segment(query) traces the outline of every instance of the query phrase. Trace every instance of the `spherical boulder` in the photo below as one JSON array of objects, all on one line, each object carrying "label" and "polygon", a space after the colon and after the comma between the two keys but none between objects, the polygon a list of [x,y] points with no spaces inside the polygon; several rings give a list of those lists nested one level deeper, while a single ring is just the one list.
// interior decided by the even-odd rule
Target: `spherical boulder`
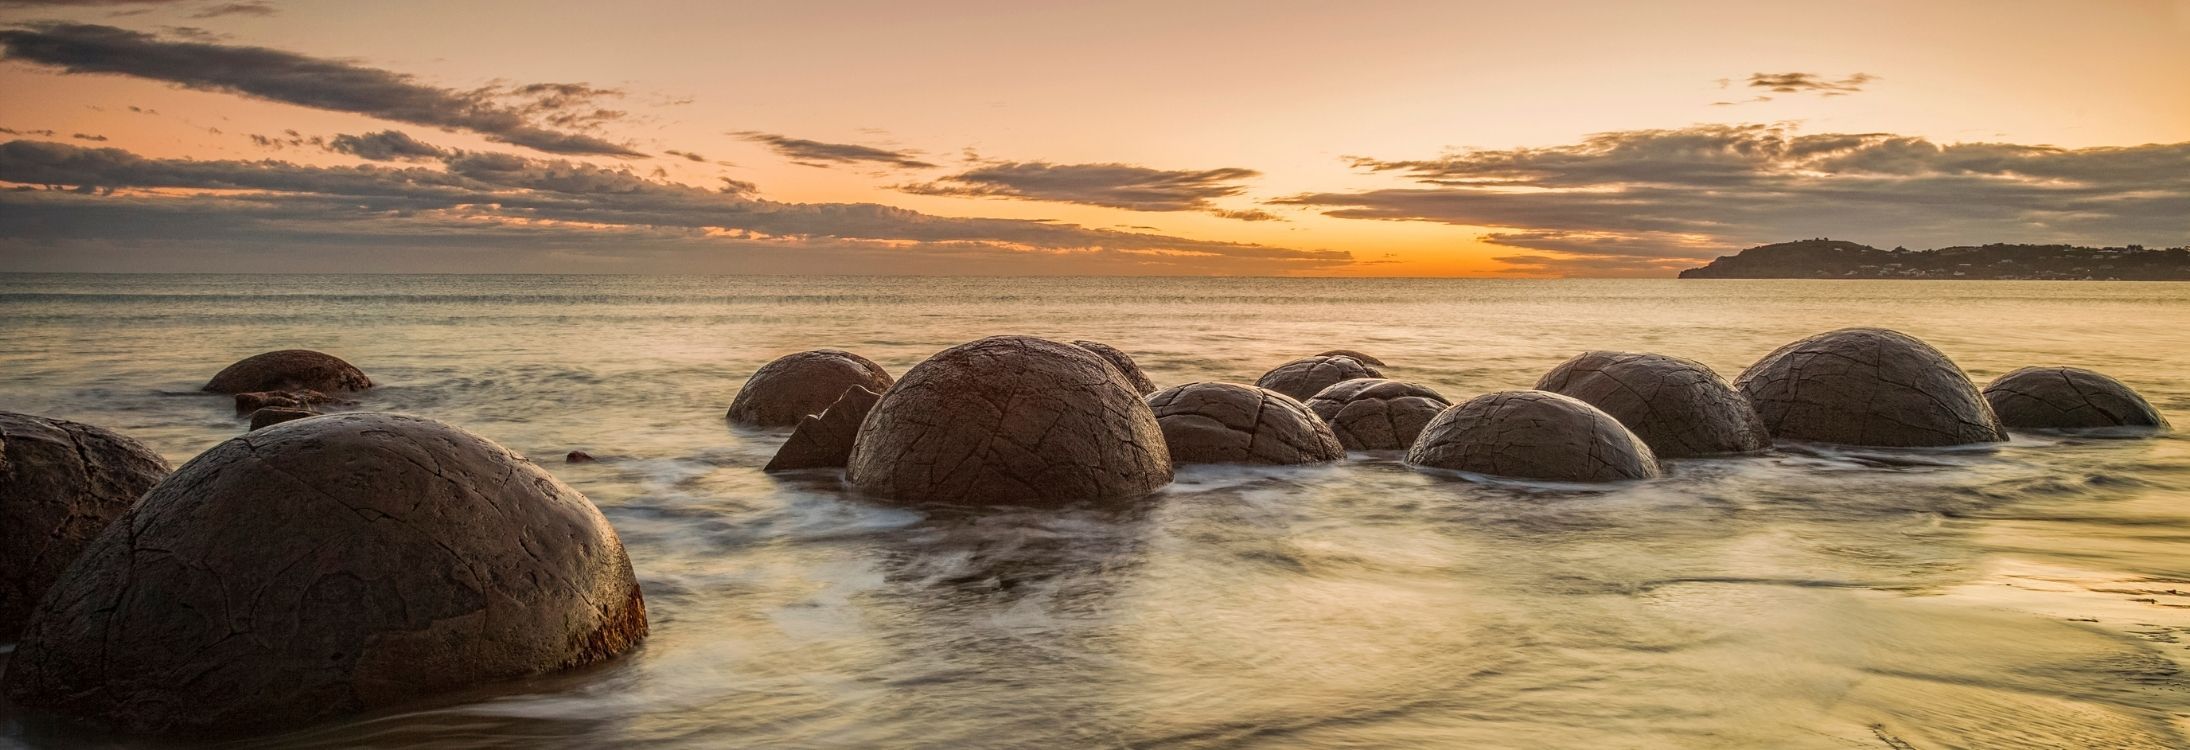
[{"label": "spherical boulder", "polygon": [[1118,370],[1087,349],[1029,336],[994,336],[946,349],[913,368],[875,405],[860,428],[847,463],[847,477],[862,492],[903,501],[972,505],[1064,503],[1143,496],[1171,481],[1173,471],[1159,425],[1148,406]]},{"label": "spherical boulder", "polygon": [[1072,344],[1092,351],[1120,370],[1137,392],[1145,396],[1156,391],[1157,387],[1154,383],[1138,366],[1136,361],[1127,353],[1103,343],[1084,340],[1074,340]]},{"label": "spherical boulder", "polygon": [[2112,427],[2148,427],[2166,429],[2171,425],[2153,406],[2134,390],[2112,377],[2086,369],[2067,367],[2025,367],[1999,377],[1983,388],[1982,394],[2006,427],[2024,429],[2082,429]]},{"label": "spherical boulder", "polygon": [[1483,395],[1444,410],[1426,427],[1406,457],[1411,465],[1522,479],[1571,482],[1598,482],[1646,479],[1661,476],[1658,464],[1648,445],[1606,413],[1582,401],[1559,394],[1533,390],[1500,392]]},{"label": "spherical boulder", "polygon": [[232,394],[278,391],[316,391],[324,393],[365,390],[373,386],[372,381],[358,369],[342,359],[316,351],[296,349],[267,352],[252,356],[232,364],[215,375],[202,389],[209,392]]},{"label": "spherical boulder", "polygon": [[1330,385],[1304,404],[1328,425],[1344,447],[1350,450],[1404,450],[1410,447],[1428,422],[1450,405],[1450,401],[1434,390],[1420,384],[1377,378],[1358,378]]},{"label": "spherical boulder", "polygon": [[1162,390],[1147,399],[1162,429],[1163,437],[1174,464],[1223,463],[1282,465],[1328,462],[1344,459],[1345,449],[1326,424],[1299,402],[1273,390],[1231,383],[1197,382]]},{"label": "spherical boulder", "polygon": [[1321,353],[1316,356],[1345,356],[1353,358],[1367,365],[1378,367],[1382,367],[1387,364],[1379,359],[1356,350],[1344,349],[1335,349]]},{"label": "spherical boulder", "polygon": [[291,422],[227,440],[184,465],[110,526],[63,576],[33,616],[5,674],[5,692],[15,704],[131,733],[217,733],[273,729],[407,702],[439,692],[600,662],[634,647],[648,631],[645,607],[628,558],[615,532],[592,502],[537,466],[488,440],[440,422],[402,415],[347,413]]},{"label": "spherical boulder", "polygon": [[1590,351],[1562,363],[1540,379],[1535,388],[1577,398],[1608,413],[1644,440],[1660,459],[1761,452],[1769,448],[1772,440],[1748,399],[1707,366],[1692,360],[1658,354]]},{"label": "spherical boulder", "polygon": [[2004,427],[1964,372],[1942,353],[1912,336],[1884,329],[1849,328],[1811,336],[1774,350],[1742,373],[1734,385],[1749,399],[1769,432],[1776,438],[1875,447],[1926,447],[2005,441]]},{"label": "spherical boulder", "polygon": [[736,394],[726,416],[730,422],[749,426],[772,427],[796,425],[803,417],[821,413],[850,387],[862,387],[878,392],[887,390],[893,383],[893,377],[877,364],[856,354],[836,349],[820,349],[786,355],[759,368]]},{"label": "spherical boulder", "polygon": [[172,470],[165,460],[135,440],[93,425],[0,411],[0,642],[14,641],[39,599],[83,549],[111,522]]},{"label": "spherical boulder", "polygon": [[1384,376],[1377,368],[1351,356],[1339,355],[1318,355],[1289,361],[1267,372],[1256,381],[1255,386],[1277,391],[1298,400],[1306,400],[1330,386],[1343,381],[1360,378],[1380,378]]}]

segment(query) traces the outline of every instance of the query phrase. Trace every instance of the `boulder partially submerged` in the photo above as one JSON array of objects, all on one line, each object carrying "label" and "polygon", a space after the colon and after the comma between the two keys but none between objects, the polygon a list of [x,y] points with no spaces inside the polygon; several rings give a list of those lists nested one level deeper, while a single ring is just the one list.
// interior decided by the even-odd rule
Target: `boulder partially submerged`
[{"label": "boulder partially submerged", "polygon": [[891,375],[877,364],[857,354],[836,349],[820,349],[786,355],[764,365],[753,374],[735,396],[726,416],[731,423],[753,426],[770,427],[795,425],[804,417],[822,412],[849,388],[863,387],[876,392],[886,391],[894,383]]},{"label": "boulder partially submerged", "polygon": [[1230,383],[1196,382],[1162,390],[1148,397],[1174,464],[1221,463],[1284,465],[1327,462],[1344,459],[1345,449],[1328,426],[1309,409],[1288,396],[1263,388]]},{"label": "boulder partially submerged", "polygon": [[1407,462],[1418,466],[1513,478],[1569,482],[1599,482],[1647,479],[1661,476],[1656,459],[1647,445],[1608,414],[1577,399],[1554,393],[1530,390],[1486,394],[1454,406],[1439,414],[1424,430],[1408,454]]},{"label": "boulder partially submerged", "polygon": [[1707,366],[1692,360],[1658,354],[1590,351],[1562,363],[1540,379],[1536,388],[1577,398],[1609,413],[1648,444],[1660,459],[1750,453],[1769,449],[1772,438],[1746,397]]},{"label": "boulder partially submerged", "polygon": [[203,453],[153,489],[96,539],[34,614],[4,676],[5,691],[14,704],[132,733],[203,733],[273,729],[412,701],[435,693],[595,663],[633,648],[648,632],[644,602],[617,534],[591,502],[546,472],[488,440],[440,422],[400,415],[351,413],[294,422],[233,438]]},{"label": "boulder partially submerged", "polygon": [[874,405],[859,432],[847,464],[849,480],[864,493],[905,501],[970,505],[1053,504],[1143,496],[1172,480],[1172,467],[1155,415],[1115,367],[1084,348],[1028,336],[995,336],[952,347],[915,366]]},{"label": "boulder partially submerged", "polygon": [[294,349],[268,352],[252,356],[234,363],[219,372],[203,387],[205,391],[228,394],[280,391],[317,391],[323,393],[358,391],[371,388],[373,383],[363,372],[340,358],[313,350]]},{"label": "boulder partially submerged", "polygon": [[1385,362],[1373,356],[1355,350],[1345,349],[1334,349],[1322,353],[1316,356],[1344,356],[1353,358],[1364,364],[1376,367],[1386,366]]},{"label": "boulder partially submerged", "polygon": [[1433,389],[1419,384],[1378,378],[1359,378],[1338,383],[1326,388],[1304,404],[1328,425],[1344,447],[1350,450],[1404,450],[1410,447],[1430,420],[1450,405],[1450,401]]},{"label": "boulder partially submerged", "polygon": [[308,409],[277,407],[266,407],[253,412],[251,416],[249,429],[256,430],[277,424],[317,416],[318,412]]},{"label": "boulder partially submerged", "polygon": [[1114,347],[1098,342],[1083,340],[1074,340],[1072,344],[1089,350],[1115,366],[1140,395],[1146,395],[1157,391],[1157,386],[1141,369],[1130,355]]},{"label": "boulder partially submerged", "polygon": [[1297,400],[1306,400],[1330,386],[1343,381],[1361,378],[1382,378],[1384,374],[1375,367],[1351,356],[1341,355],[1318,355],[1289,361],[1267,372],[1258,379],[1255,385],[1282,393]]},{"label": "boulder partially submerged", "polygon": [[1752,365],[1735,383],[1755,408],[1767,430],[1776,438],[1862,446],[1895,447],[1943,446],[2004,441],[2007,437],[1998,418],[1966,374],[1940,351],[1909,335],[1880,328],[1849,328],[1815,335],[1781,347]]},{"label": "boulder partially submerged", "polygon": [[764,468],[768,472],[818,468],[841,468],[846,465],[861,424],[880,399],[880,394],[863,387],[854,386],[848,389],[831,405],[819,414],[803,418],[794,431]]},{"label": "boulder partially submerged", "polygon": [[2171,426],[2164,416],[2135,390],[2108,375],[2086,369],[2069,367],[2025,367],[1996,378],[1981,391],[2005,427],[2024,429],[2085,429],[2119,427],[2141,427],[2166,429]]},{"label": "boulder partially submerged", "polygon": [[0,642],[14,641],[39,599],[94,537],[172,470],[165,460],[135,440],[93,425],[0,411]]}]

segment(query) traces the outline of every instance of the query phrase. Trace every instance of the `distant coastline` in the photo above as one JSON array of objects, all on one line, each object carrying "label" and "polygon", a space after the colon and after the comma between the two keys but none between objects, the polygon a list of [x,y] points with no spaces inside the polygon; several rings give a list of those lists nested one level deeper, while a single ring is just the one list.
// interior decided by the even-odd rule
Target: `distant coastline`
[{"label": "distant coastline", "polygon": [[1905,279],[2190,281],[2190,248],[2090,247],[2063,245],[2002,244],[1951,247],[1929,250],[1881,249],[1856,243],[1820,238],[1752,247],[1730,256],[1722,256],[1701,267],[1684,270],[1678,276],[1684,279]]}]

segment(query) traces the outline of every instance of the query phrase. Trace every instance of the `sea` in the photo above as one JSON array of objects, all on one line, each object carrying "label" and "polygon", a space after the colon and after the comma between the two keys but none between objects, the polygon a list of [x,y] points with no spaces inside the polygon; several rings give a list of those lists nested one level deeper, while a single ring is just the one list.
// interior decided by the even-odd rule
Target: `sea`
[{"label": "sea", "polygon": [[[995,333],[1103,341],[1132,354],[1157,384],[1254,380],[1273,365],[1339,347],[1384,359],[1388,376],[1429,385],[1454,399],[1531,386],[1543,372],[1587,349],[1657,352],[1701,360],[1729,379],[1776,346],[1847,325],[1891,327],[1928,340],[1981,383],[2026,364],[2084,366],[2116,376],[2190,430],[2190,284],[2120,282],[791,277],[0,275],[0,409],[97,423],[142,440],[178,465],[247,429],[227,399],[197,389],[227,363],[266,350],[309,347],[349,359],[379,383],[355,408],[423,415],[458,425],[525,454],[598,504],[626,544],[652,614],[652,636],[638,652],[598,668],[505,684],[278,735],[223,739],[211,747],[552,748],[2188,748],[2190,729],[2190,439],[2020,434],[2000,446],[1901,451],[1784,444],[1764,456],[1671,461],[1665,478],[1589,489],[1425,475],[1385,452],[1309,467],[1188,466],[1157,495],[1121,506],[971,511],[902,506],[854,495],[834,472],[762,473],[788,431],[733,428],[722,415],[747,376],[774,357],[811,348],[851,349],[900,374],[938,350]],[[85,733],[0,704],[0,746],[203,747]],[[604,460],[566,465],[572,449]]]}]

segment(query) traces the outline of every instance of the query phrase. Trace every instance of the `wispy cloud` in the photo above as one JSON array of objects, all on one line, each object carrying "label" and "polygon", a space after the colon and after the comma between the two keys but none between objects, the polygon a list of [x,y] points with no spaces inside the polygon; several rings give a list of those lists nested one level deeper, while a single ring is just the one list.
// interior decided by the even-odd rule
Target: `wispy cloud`
[{"label": "wispy cloud", "polygon": [[335,152],[348,154],[375,161],[416,161],[437,159],[449,156],[452,152],[419,140],[401,131],[388,130],[366,133],[361,135],[339,134],[326,142],[326,148]]},{"label": "wispy cloud", "polygon": [[265,2],[253,0],[245,2],[228,2],[207,6],[192,13],[190,17],[196,19],[204,19],[228,16],[244,16],[265,17],[277,15],[277,9]]},{"label": "wispy cloud", "polygon": [[144,33],[100,25],[43,23],[0,31],[0,43],[8,60],[56,68],[68,73],[124,75],[171,83],[188,88],[229,93],[325,110],[354,113],[398,122],[474,132],[493,140],[556,154],[644,157],[638,152],[595,135],[547,126],[573,128],[592,125],[620,114],[597,106],[596,101],[615,92],[579,84],[532,84],[463,91],[423,84],[407,74],[262,47],[168,40]]},{"label": "wispy cloud", "polygon": [[1010,199],[1083,204],[1138,211],[1165,212],[1195,211],[1248,221],[1275,220],[1280,217],[1261,210],[1231,211],[1217,206],[1212,200],[1240,195],[1246,188],[1243,182],[1261,175],[1256,171],[1239,167],[1202,170],[1164,170],[1128,164],[1062,164],[1036,161],[1028,162],[990,162],[976,168],[923,183],[900,185],[897,189],[912,194]]},{"label": "wispy cloud", "polygon": [[932,168],[937,165],[919,159],[917,152],[882,148],[855,144],[831,143],[790,137],[785,135],[753,131],[740,131],[731,134],[749,141],[763,144],[796,164],[824,168],[833,165],[873,164],[908,169]]}]

